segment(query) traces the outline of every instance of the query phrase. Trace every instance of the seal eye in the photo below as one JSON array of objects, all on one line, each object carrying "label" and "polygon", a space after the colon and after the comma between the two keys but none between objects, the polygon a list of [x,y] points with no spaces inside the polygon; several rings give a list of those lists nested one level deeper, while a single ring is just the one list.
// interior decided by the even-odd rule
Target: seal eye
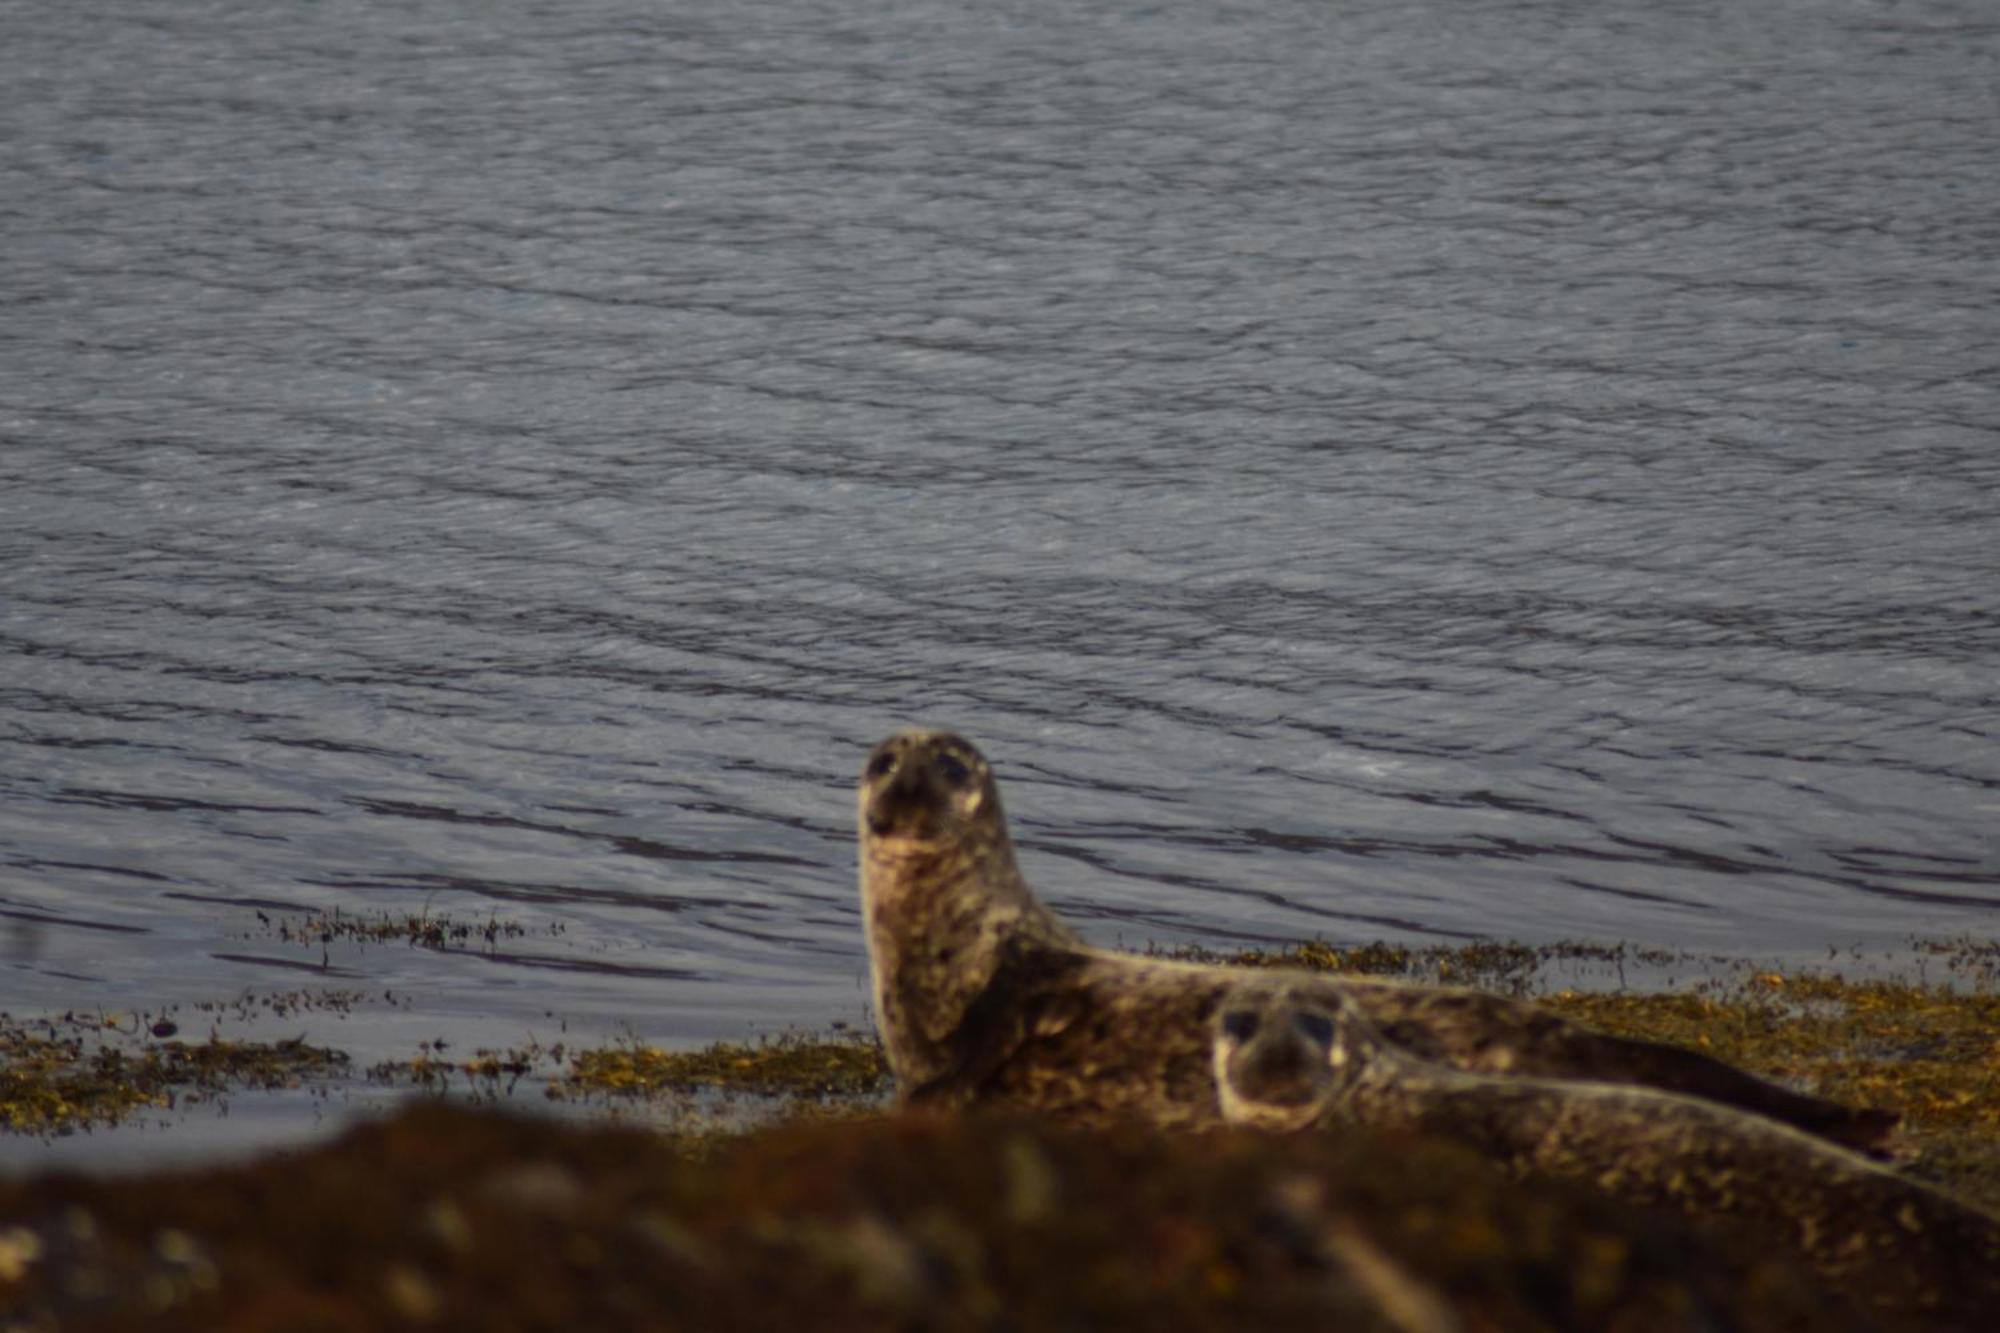
[{"label": "seal eye", "polygon": [[1259,1018],[1256,1012],[1249,1010],[1234,1010],[1224,1014],[1221,1020],[1221,1025],[1225,1034],[1237,1042],[1246,1042],[1254,1037],[1259,1027]]},{"label": "seal eye", "polygon": [[865,777],[872,780],[885,776],[895,767],[896,757],[893,752],[884,750],[873,756],[868,763],[865,770]]},{"label": "seal eye", "polygon": [[1322,1013],[1304,1009],[1292,1015],[1295,1028],[1318,1046],[1331,1047],[1334,1039],[1334,1026],[1332,1020]]},{"label": "seal eye", "polygon": [[970,781],[971,771],[965,763],[949,753],[937,755],[932,768],[946,784],[953,787],[963,787]]}]

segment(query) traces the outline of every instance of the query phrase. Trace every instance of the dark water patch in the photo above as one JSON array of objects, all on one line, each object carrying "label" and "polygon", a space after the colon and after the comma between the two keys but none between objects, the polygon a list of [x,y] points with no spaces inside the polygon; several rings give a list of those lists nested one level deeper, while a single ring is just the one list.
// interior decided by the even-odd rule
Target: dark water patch
[{"label": "dark water patch", "polygon": [[432,895],[446,892],[484,899],[527,904],[605,905],[671,913],[731,906],[734,900],[712,896],[688,896],[670,892],[605,890],[560,883],[510,883],[448,875],[412,875],[396,878],[329,880],[301,879],[302,883],[353,891],[391,891]]},{"label": "dark water patch", "polygon": [[[2000,905],[2000,890],[1983,895],[1951,893],[1940,890],[1924,890],[1869,883],[1861,886],[1861,891],[1889,899],[1936,906],[1990,910]],[[1972,881],[1989,887],[1993,887],[1995,882],[1992,876],[1984,876]]]},{"label": "dark water patch", "polygon": [[182,899],[187,901],[250,909],[259,913],[260,917],[266,913],[282,913],[296,911],[299,904],[272,899],[235,895],[198,894],[180,890],[167,890],[161,896],[165,898]]},{"label": "dark water patch", "polygon": [[211,951],[208,956],[222,962],[239,963],[258,967],[308,973],[329,978],[348,979],[365,978],[367,973],[333,965],[326,961],[313,963],[295,959],[235,952]]},{"label": "dark water patch", "polygon": [[0,916],[37,925],[56,925],[86,930],[119,934],[143,935],[153,933],[143,927],[106,922],[85,920],[9,907],[0,907]]},{"label": "dark water patch", "polygon": [[535,955],[491,949],[446,949],[439,951],[473,957],[491,963],[541,969],[619,977],[683,980],[712,980],[713,974],[702,970],[621,963],[571,956]]},{"label": "dark water patch", "polygon": [[219,813],[316,814],[317,810],[309,807],[220,802],[147,793],[76,788],[63,788],[47,794],[51,802],[96,805],[114,809],[130,809],[166,812],[194,811]]},{"label": "dark water patch", "polygon": [[[609,840],[614,848],[621,853],[655,860],[716,862],[799,866],[817,868],[824,863],[805,858],[737,849],[714,849],[706,851],[668,845],[652,839],[632,837],[614,837]],[[712,814],[714,809],[695,805],[689,808]]]},{"label": "dark water patch", "polygon": [[161,883],[174,883],[170,877],[139,869],[85,862],[41,861],[28,859],[15,863],[23,870],[75,870]]},{"label": "dark water patch", "polygon": [[465,811],[430,805],[356,797],[349,800],[366,813],[385,816],[528,830],[565,836],[572,836],[576,832],[564,826],[483,812]]},{"label": "dark water patch", "polygon": [[1661,906],[1673,910],[1698,913],[1711,913],[1718,911],[1713,904],[1689,897],[1683,897],[1604,883],[1576,874],[1565,874],[1555,877],[1562,883],[1583,891],[1636,902]]}]

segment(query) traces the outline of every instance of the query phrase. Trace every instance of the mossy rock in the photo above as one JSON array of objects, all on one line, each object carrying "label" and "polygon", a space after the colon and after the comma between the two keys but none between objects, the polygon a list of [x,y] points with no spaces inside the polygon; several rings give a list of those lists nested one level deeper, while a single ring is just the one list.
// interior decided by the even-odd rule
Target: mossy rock
[{"label": "mossy rock", "polygon": [[1310,1136],[1281,1139],[1231,1132],[1175,1137],[1138,1127],[1077,1132],[1026,1120],[875,1119],[749,1134],[700,1159],[662,1135],[423,1105],[318,1149],[234,1167],[119,1181],[54,1178],[0,1184],[11,1307],[28,1325],[105,1330],[373,1329],[414,1326],[514,1329],[945,1329],[1146,1327],[1153,1330],[1442,1328],[1540,1330],[1835,1330],[1868,1328],[1783,1261],[1742,1247],[1718,1247],[1673,1225],[1570,1190],[1511,1184],[1448,1144]]}]

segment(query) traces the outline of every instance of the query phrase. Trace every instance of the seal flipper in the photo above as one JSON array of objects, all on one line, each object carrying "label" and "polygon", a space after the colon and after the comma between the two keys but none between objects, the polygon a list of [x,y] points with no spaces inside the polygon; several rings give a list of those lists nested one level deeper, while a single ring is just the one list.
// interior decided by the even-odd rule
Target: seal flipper
[{"label": "seal flipper", "polygon": [[1475,1072],[1627,1084],[1702,1098],[1777,1120],[1840,1145],[1878,1156],[1890,1156],[1890,1139],[1900,1117],[1892,1112],[1851,1106],[1788,1089],[1700,1052],[1669,1044],[1602,1033],[1519,1000],[1471,990],[1417,988],[1343,979],[1343,984],[1386,1037],[1406,1052]]},{"label": "seal flipper", "polygon": [[1586,1055],[1586,1064],[1616,1062],[1624,1074],[1618,1081],[1677,1092],[1721,1103],[1786,1123],[1827,1140],[1877,1157],[1891,1156],[1890,1141],[1900,1118],[1895,1112],[1852,1106],[1788,1089],[1709,1056],[1675,1045],[1613,1037],[1585,1030],[1588,1037],[1605,1052]]},{"label": "seal flipper", "polygon": [[1016,937],[1004,942],[992,979],[968,1007],[947,1042],[948,1062],[942,1072],[906,1091],[900,1102],[906,1108],[956,1109],[977,1100],[994,1076],[1030,1039],[1066,1025],[1075,1018],[1083,1001],[1072,983],[1089,961],[1083,954]]}]

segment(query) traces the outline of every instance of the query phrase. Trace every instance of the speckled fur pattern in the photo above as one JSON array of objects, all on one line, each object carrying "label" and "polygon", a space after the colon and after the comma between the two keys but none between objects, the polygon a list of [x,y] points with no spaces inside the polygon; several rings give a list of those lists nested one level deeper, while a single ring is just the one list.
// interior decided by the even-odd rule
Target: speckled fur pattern
[{"label": "speckled fur pattern", "polygon": [[1213,1018],[1211,1067],[1226,1120],[1281,1131],[1363,1128],[1376,1133],[1420,1133],[1459,1140],[1515,1175],[1574,1182],[1636,1204],[1673,1212],[1706,1228],[1729,1228],[1749,1243],[1783,1245],[1863,1306],[1936,1319],[1938,1329],[1981,1328],[2000,1303],[2000,1220],[1854,1154],[1779,1123],[1696,1098],[1628,1085],[1472,1074],[1412,1057],[1381,1036],[1357,1003],[1287,984],[1250,983],[1222,997]]},{"label": "speckled fur pattern", "polygon": [[1472,1071],[1605,1080],[1665,1087],[1739,1105],[1847,1142],[1869,1145],[1884,1136],[1894,1119],[1788,1091],[1690,1051],[1598,1034],[1521,1001],[1477,991],[1390,981],[1172,962],[1088,948],[1037,901],[1016,867],[997,785],[988,763],[968,741],[948,732],[908,731],[883,740],[869,755],[859,789],[860,877],[878,1023],[904,1102],[948,1108],[977,1104],[1031,1108],[1083,1121],[1135,1116],[1171,1126],[1214,1124],[1221,1118],[1211,1068],[1210,1020],[1225,993],[1250,976],[1353,1002],[1390,1041],[1409,1053]]}]

